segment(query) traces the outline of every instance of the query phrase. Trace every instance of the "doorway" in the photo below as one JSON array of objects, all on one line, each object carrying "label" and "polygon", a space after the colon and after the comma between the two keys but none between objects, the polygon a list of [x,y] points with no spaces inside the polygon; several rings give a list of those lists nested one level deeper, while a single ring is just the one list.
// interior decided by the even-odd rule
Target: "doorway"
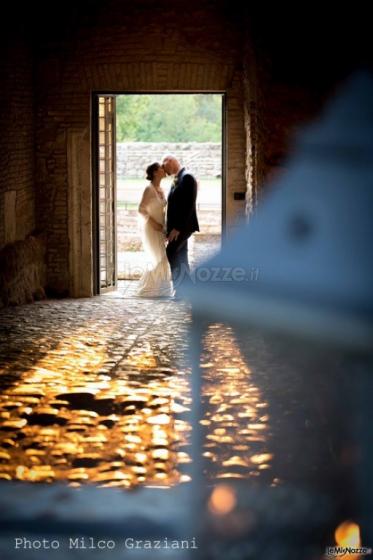
[{"label": "doorway", "polygon": [[[138,280],[146,267],[146,256],[142,247],[137,210],[142,193],[146,185],[145,170],[150,163],[161,160],[166,153],[173,153],[187,169],[196,176],[198,185],[197,210],[201,231],[192,236],[190,244],[190,259],[192,268],[219,250],[225,223],[225,152],[224,148],[225,132],[224,122],[225,108],[225,96],[223,92],[185,93],[95,93],[93,101],[93,153],[94,269],[95,273],[94,292],[98,294],[115,289],[119,280]],[[162,184],[166,197],[172,181],[168,178]]]}]

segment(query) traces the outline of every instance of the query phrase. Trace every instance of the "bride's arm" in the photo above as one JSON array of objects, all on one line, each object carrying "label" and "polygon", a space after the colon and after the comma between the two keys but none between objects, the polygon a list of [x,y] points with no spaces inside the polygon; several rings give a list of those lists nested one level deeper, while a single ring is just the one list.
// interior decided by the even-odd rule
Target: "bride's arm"
[{"label": "bride's arm", "polygon": [[150,187],[146,187],[143,193],[141,201],[138,208],[138,212],[147,219],[148,219],[149,215],[147,211],[147,207],[151,197]]},{"label": "bride's arm", "polygon": [[152,194],[150,187],[146,187],[143,194],[142,199],[138,208],[138,212],[144,217],[146,221],[148,221],[155,230],[159,231],[163,231],[163,225],[155,221],[149,214],[147,210],[148,204],[153,195]]}]

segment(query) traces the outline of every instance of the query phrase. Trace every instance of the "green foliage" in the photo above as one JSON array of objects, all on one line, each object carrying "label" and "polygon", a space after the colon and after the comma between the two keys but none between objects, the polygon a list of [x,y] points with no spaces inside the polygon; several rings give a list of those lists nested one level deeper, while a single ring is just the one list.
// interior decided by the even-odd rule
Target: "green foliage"
[{"label": "green foliage", "polygon": [[222,96],[218,94],[130,94],[117,96],[117,140],[121,142],[135,141],[142,142],[221,142],[222,112],[221,106]]}]

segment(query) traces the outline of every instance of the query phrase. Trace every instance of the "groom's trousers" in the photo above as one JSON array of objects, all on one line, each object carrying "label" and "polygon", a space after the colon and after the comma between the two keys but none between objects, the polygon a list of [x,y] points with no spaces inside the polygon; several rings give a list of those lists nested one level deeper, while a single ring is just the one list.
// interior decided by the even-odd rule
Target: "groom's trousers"
[{"label": "groom's trousers", "polygon": [[176,240],[168,243],[166,250],[168,260],[170,264],[174,289],[177,291],[184,279],[188,276],[190,271],[188,257],[188,239],[191,235],[191,233],[185,233],[181,232]]}]

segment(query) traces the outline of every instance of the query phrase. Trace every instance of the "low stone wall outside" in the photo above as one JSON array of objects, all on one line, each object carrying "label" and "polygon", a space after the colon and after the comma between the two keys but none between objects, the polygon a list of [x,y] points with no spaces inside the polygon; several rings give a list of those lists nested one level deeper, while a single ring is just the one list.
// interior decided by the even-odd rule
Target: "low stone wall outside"
[{"label": "low stone wall outside", "polygon": [[155,143],[135,142],[133,143],[117,143],[117,175],[120,177],[144,178],[146,167],[150,164],[156,161],[161,161],[164,156],[168,154],[172,154],[179,159],[180,162],[198,177],[216,177],[221,176],[221,143]]}]

